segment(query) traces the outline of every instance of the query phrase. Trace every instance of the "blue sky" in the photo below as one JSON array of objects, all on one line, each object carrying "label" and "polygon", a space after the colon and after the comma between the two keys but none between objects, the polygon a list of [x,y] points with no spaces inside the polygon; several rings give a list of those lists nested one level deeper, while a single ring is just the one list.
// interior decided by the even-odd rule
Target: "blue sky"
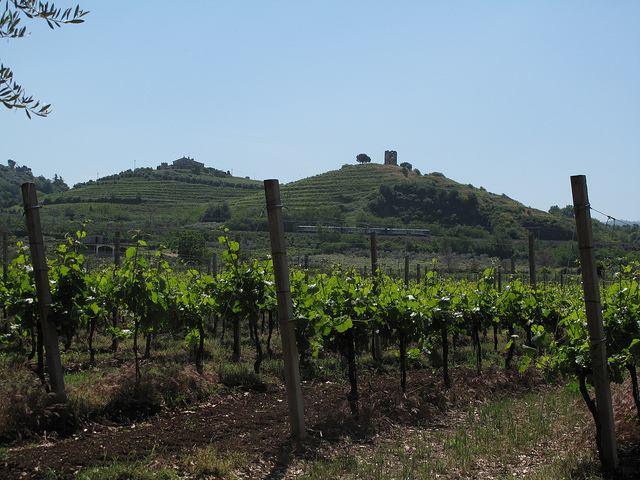
[{"label": "blue sky", "polygon": [[84,23],[51,30],[44,24],[25,20],[31,36],[0,43],[0,60],[13,69],[16,80],[34,97],[53,105],[51,117],[28,119],[24,113],[0,109],[0,163],[10,159],[50,178],[57,173],[70,185],[136,167],[152,167],[187,155],[210,166],[260,180],[274,177],[285,183],[337,169],[363,152],[381,164],[385,150],[397,150],[399,162],[409,162],[423,173],[438,171],[459,183],[469,183],[545,211],[552,205],[571,205],[570,175],[586,174],[592,208],[618,219],[640,220],[640,2],[636,1],[292,1],[142,2],[85,0],[79,6],[91,12]]}]

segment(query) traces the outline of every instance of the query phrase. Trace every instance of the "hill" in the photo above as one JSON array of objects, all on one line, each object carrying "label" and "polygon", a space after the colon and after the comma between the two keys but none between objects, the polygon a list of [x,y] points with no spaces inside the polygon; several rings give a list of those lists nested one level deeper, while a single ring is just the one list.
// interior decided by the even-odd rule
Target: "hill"
[{"label": "hill", "polygon": [[570,239],[573,228],[571,220],[526,207],[505,195],[499,196],[469,185],[460,184],[437,172],[425,175],[398,166],[373,164],[346,165],[339,169],[282,186],[282,201],[290,206],[289,218],[296,222],[308,220],[325,225],[345,224],[351,226],[366,226],[408,228],[453,227],[480,227],[490,232],[501,228],[514,236],[526,235],[525,229],[535,228],[542,239]]},{"label": "hill", "polygon": [[[76,185],[66,191],[38,192],[38,198],[46,208],[46,215],[42,216],[43,230],[55,236],[62,235],[66,232],[76,230],[81,222],[92,221],[92,229],[105,232],[115,230],[139,230],[155,235],[168,230],[207,219],[207,206],[210,211],[211,220],[225,220],[229,214],[225,203],[263,189],[262,182],[239,178],[212,168],[157,170],[149,168],[138,168]],[[7,210],[10,215],[7,220],[14,229],[22,229],[15,221],[15,215],[20,211],[21,197]]]},{"label": "hill", "polygon": [[22,204],[21,184],[26,183],[35,183],[37,192],[39,197],[58,192],[62,192],[68,190],[69,188],[62,178],[56,175],[53,180],[47,179],[43,176],[35,177],[29,167],[18,165],[14,160],[9,160],[7,166],[0,165],[0,208],[8,208]]},{"label": "hill", "polygon": [[[521,236],[526,228],[535,228],[541,238],[569,239],[573,228],[570,221],[527,207],[503,195],[499,196],[449,179],[438,173],[423,175],[397,166],[374,164],[352,165],[284,185],[280,188],[290,231],[303,224],[334,226],[358,226],[416,228],[469,226],[493,231],[497,228],[508,230],[512,236]],[[28,167],[11,168],[0,166],[0,181],[7,186],[3,189],[4,207],[20,206],[20,183],[34,180],[38,186],[38,195],[58,229],[68,230],[65,224],[89,219],[105,228],[111,227],[138,228],[155,231],[169,226],[208,222],[229,222],[236,230],[252,230],[265,228],[263,182],[238,177],[210,168],[158,170],[141,168],[75,185],[69,190],[58,176],[53,183],[41,177],[34,178]],[[149,218],[163,221],[148,222]]]},{"label": "hill", "polygon": [[[513,243],[525,241],[531,231],[538,240],[564,241],[573,239],[574,225],[571,208],[553,207],[549,213],[527,207],[505,195],[497,195],[480,188],[458,183],[437,172],[424,175],[410,168],[376,164],[351,165],[281,186],[286,230],[296,233],[300,225],[326,226],[429,229],[431,238],[420,242],[397,239],[387,247],[410,251],[441,251],[445,249],[472,254],[480,253],[504,258],[514,253]],[[201,230],[208,241],[215,243],[217,227],[223,224],[233,231],[252,233],[268,231],[262,182],[233,176],[219,170],[195,167],[188,169],[155,170],[150,168],[141,168],[75,185],[70,189],[63,189],[58,178],[52,183],[61,188],[46,187],[39,192],[39,199],[45,206],[41,221],[46,234],[60,236],[80,228],[83,222],[90,220],[89,231],[108,233],[118,229],[124,232],[140,231],[159,242],[169,244],[182,229]],[[638,227],[619,228],[614,232],[598,222],[593,222],[597,241],[622,244],[609,254],[622,257],[629,250],[638,249]],[[362,236],[357,239],[325,237],[307,242],[312,251],[345,251],[365,248]],[[4,209],[3,222],[12,231],[20,232],[24,229],[19,199]],[[8,167],[1,167],[2,180],[8,177]],[[262,239],[259,248],[268,250]]]}]

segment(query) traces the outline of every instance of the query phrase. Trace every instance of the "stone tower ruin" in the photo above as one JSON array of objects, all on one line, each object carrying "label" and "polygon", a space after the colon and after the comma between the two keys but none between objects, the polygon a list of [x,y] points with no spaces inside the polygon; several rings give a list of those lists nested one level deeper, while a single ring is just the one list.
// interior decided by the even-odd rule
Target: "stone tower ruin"
[{"label": "stone tower ruin", "polygon": [[398,165],[397,160],[397,152],[392,150],[391,151],[387,150],[388,151],[385,151],[384,161],[384,165],[392,165],[396,166]]}]

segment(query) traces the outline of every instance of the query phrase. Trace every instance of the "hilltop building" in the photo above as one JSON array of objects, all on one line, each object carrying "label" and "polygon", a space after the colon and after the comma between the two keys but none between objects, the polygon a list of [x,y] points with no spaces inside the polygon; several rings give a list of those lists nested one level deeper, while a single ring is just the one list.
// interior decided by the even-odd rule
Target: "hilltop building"
[{"label": "hilltop building", "polygon": [[170,166],[167,162],[162,162],[160,166],[157,167],[158,170],[175,169],[189,169],[193,167],[197,167],[204,168],[204,163],[195,161],[193,158],[187,157],[183,157],[175,161],[174,160]]},{"label": "hilltop building", "polygon": [[391,165],[398,166],[397,159],[397,152],[392,150],[388,150],[386,151],[385,152],[384,161],[384,165]]}]

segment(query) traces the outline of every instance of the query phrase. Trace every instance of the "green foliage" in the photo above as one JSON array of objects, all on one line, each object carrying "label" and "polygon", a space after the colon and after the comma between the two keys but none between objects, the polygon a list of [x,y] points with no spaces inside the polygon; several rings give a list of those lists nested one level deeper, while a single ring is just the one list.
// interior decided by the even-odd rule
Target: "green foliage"
[{"label": "green foliage", "polygon": [[[7,38],[12,39],[21,38],[29,34],[25,27],[20,25],[23,15],[30,19],[43,19],[51,29],[65,24],[84,23],[83,17],[90,12],[82,11],[77,5],[75,10],[71,8],[63,9],[56,8],[53,4],[45,3],[38,1],[16,0],[5,4],[5,9],[0,19],[0,38]],[[50,114],[50,104],[41,105],[40,101],[35,101],[32,96],[28,96],[20,85],[16,83],[13,77],[13,73],[9,68],[0,63],[0,100],[8,109],[23,109],[30,119],[32,114],[44,117]]]},{"label": "green foliage", "polygon": [[46,195],[68,190],[68,187],[62,178],[56,174],[53,180],[47,179],[42,176],[35,177],[29,167],[17,165],[14,160],[8,160],[8,166],[0,165],[0,208],[6,208],[22,204],[22,196],[21,185],[24,183],[35,183],[37,192],[39,198],[46,198]]},{"label": "green foliage", "polygon": [[568,205],[561,209],[556,205],[550,207],[548,212],[549,214],[564,217],[573,219],[575,216],[574,209],[572,205]]},{"label": "green foliage", "polygon": [[383,184],[379,186],[379,194],[368,204],[371,211],[381,217],[399,217],[404,223],[415,222],[421,222],[432,223],[441,222],[457,224],[488,225],[489,219],[480,212],[477,196],[464,197],[458,189],[446,189],[436,184],[425,182],[400,183],[395,185]]},{"label": "green foliage", "polygon": [[207,262],[211,255],[210,250],[207,246],[203,233],[191,231],[181,231],[174,242],[173,247],[176,249],[179,256],[183,261],[198,264],[202,264]]},{"label": "green foliage", "polygon": [[309,312],[310,317],[314,320],[316,334],[319,340],[315,344],[315,356],[320,350],[329,349],[336,349],[346,356],[349,348],[354,346],[356,350],[361,350],[366,347],[369,330],[369,323],[372,317],[371,304],[373,300],[373,284],[353,271],[342,272],[336,269],[331,276],[322,275],[317,279],[319,286],[317,304],[322,307]]},{"label": "green foliage", "polygon": [[6,280],[1,281],[0,298],[8,316],[13,318],[14,323],[11,327],[11,333],[3,338],[5,342],[11,339],[21,339],[34,331],[38,316],[37,309],[37,298],[33,268],[30,263],[29,254],[29,247],[19,242],[17,246],[17,256],[11,263]]},{"label": "green foliage", "polygon": [[213,202],[208,205],[206,210],[202,218],[202,222],[223,222],[231,218],[231,210],[227,202],[219,203],[215,203]]},{"label": "green foliage", "polygon": [[52,299],[52,316],[61,332],[67,336],[67,346],[70,345],[70,339],[81,324],[86,315],[94,317],[99,310],[90,293],[87,282],[89,278],[84,263],[84,257],[79,250],[84,247],[79,241],[85,236],[84,232],[77,232],[76,235],[67,237],[66,242],[59,245],[56,252],[57,258],[51,262],[49,277]]},{"label": "green foliage", "polygon": [[356,155],[356,161],[361,164],[369,163],[371,162],[371,158],[367,155],[363,153]]},{"label": "green foliage", "polygon": [[602,457],[600,425],[598,421],[598,406],[591,397],[587,386],[593,382],[592,358],[595,347],[605,342],[609,376],[611,381],[622,383],[625,369],[630,373],[632,388],[631,395],[635,402],[638,417],[640,417],[640,396],[637,379],[637,364],[640,342],[640,297],[638,286],[640,275],[638,262],[623,266],[617,274],[617,281],[602,293],[602,313],[605,337],[600,339],[590,337],[587,326],[586,312],[583,304],[578,295],[563,299],[558,295],[544,302],[543,311],[549,309],[549,305],[559,305],[560,314],[554,327],[544,320],[534,323],[531,328],[533,334],[531,344],[524,352],[526,356],[523,368],[534,362],[536,366],[544,369],[551,378],[561,375],[568,375],[576,379],[581,393],[596,423],[596,442]]}]

